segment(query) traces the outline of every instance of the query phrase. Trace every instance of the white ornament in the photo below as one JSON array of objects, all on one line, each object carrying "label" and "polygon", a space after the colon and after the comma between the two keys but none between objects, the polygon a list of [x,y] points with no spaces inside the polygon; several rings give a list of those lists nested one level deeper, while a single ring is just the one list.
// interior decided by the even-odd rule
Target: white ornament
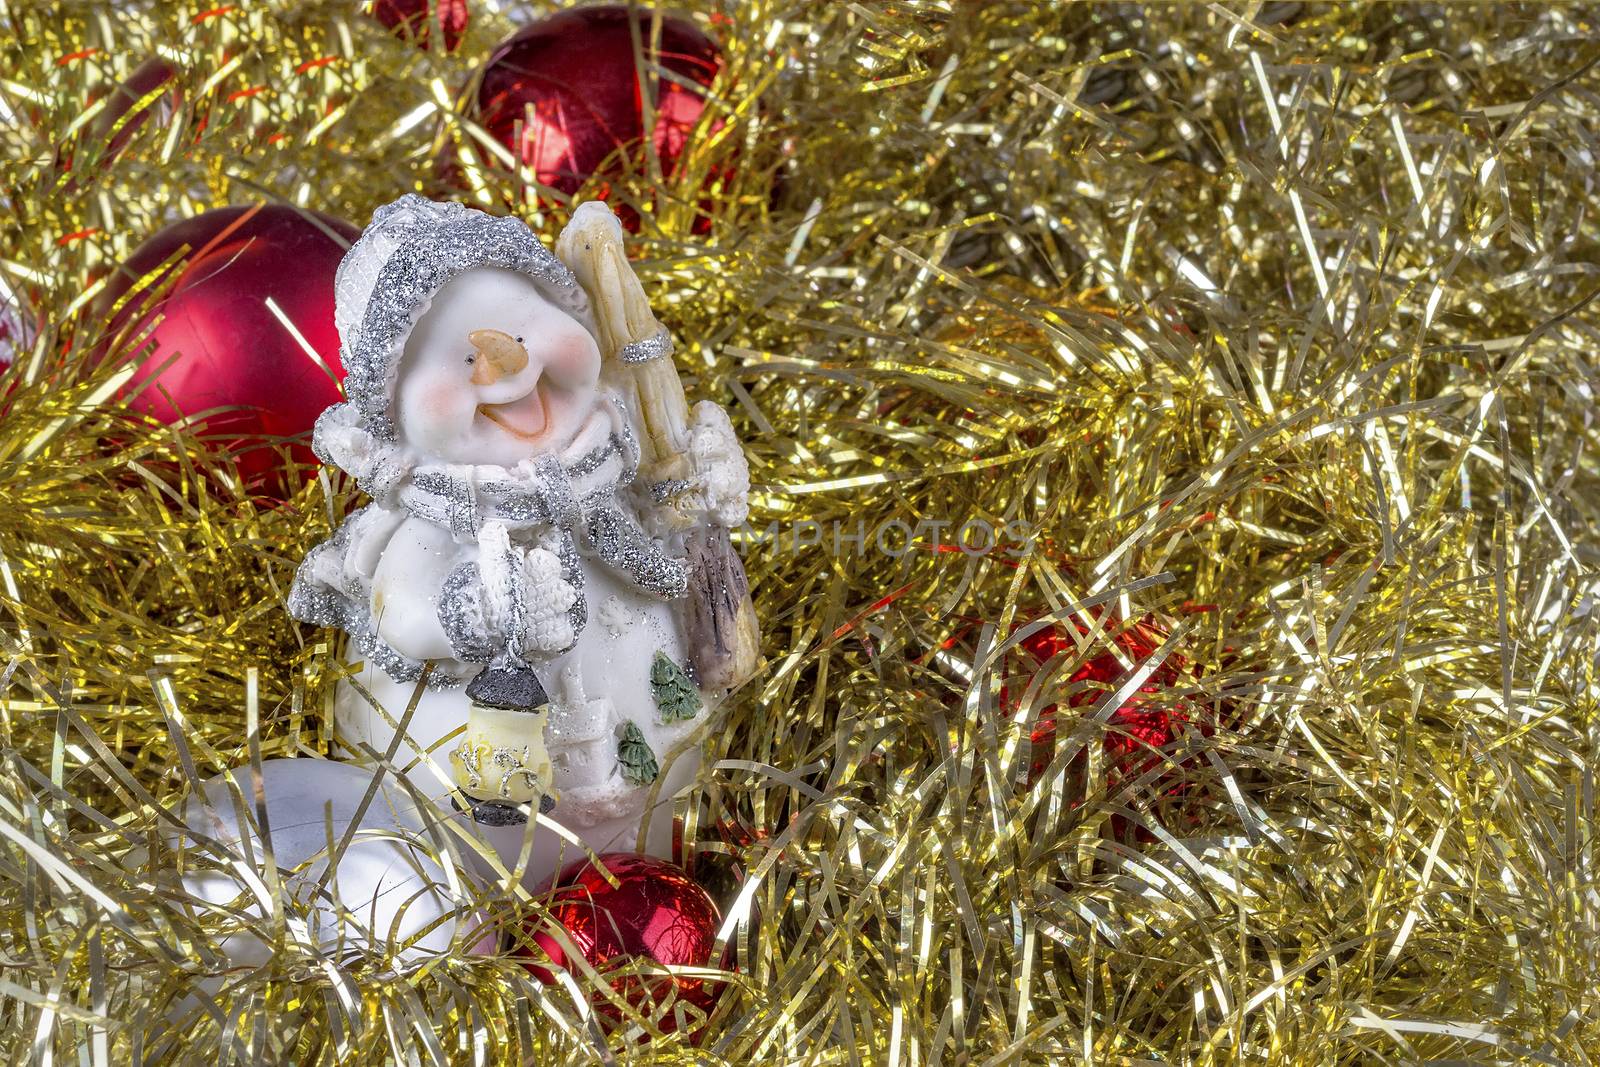
[{"label": "white ornament", "polygon": [[[258,780],[248,766],[234,771],[237,792],[222,775],[205,782],[186,802],[181,816],[189,832],[181,835],[187,868],[185,887],[197,898],[263,918],[274,905],[266,890],[268,849],[287,897],[306,906],[305,918],[287,923],[287,936],[341,961],[360,954],[388,955],[405,964],[447,951],[463,922],[468,937],[477,923],[458,878],[454,886],[439,860],[441,843],[431,840],[420,812],[405,791],[391,780],[378,786],[331,875],[327,860],[347,832],[374,779],[370,769],[334,761],[308,758],[264,760]],[[259,965],[271,955],[268,943],[254,933],[242,931],[228,937],[222,948],[238,966]]]},{"label": "white ornament", "polygon": [[[530,815],[540,811],[600,851],[635,847],[649,804],[647,850],[670,856],[672,797],[694,777],[701,735],[716,700],[754,668],[756,631],[742,572],[725,532],[745,519],[750,475],[727,415],[712,403],[699,404],[691,421],[671,360],[671,340],[655,321],[621,250],[621,230],[604,205],[582,205],[551,255],[521,222],[409,195],[381,210],[339,268],[336,304],[349,399],[319,419],[314,443],[320,455],[355,475],[373,498],[303,563],[289,601],[295,616],[350,632],[360,688],[343,687],[336,701],[336,721],[351,753],[388,750],[424,669],[428,680],[395,756],[399,766],[417,760],[416,787],[443,802],[467,806],[508,864],[517,861]],[[574,854],[557,832],[535,824],[527,881],[536,885]]]}]

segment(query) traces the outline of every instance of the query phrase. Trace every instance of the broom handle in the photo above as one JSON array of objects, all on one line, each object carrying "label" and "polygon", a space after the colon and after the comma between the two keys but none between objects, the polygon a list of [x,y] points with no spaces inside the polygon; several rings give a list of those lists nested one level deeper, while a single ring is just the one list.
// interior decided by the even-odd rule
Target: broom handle
[{"label": "broom handle", "polygon": [[[621,225],[606,204],[594,201],[580,205],[558,239],[555,251],[590,296],[609,382],[621,390],[643,422],[640,473],[650,490],[689,480],[693,472],[688,457],[689,420],[686,396],[672,357],[672,340],[653,314],[642,286],[624,255]],[[702,684],[710,688],[731,687],[753,674],[759,662],[759,634],[742,567],[723,534],[696,540],[713,556],[696,555],[701,568],[717,567],[726,575],[736,571],[737,603],[725,625],[706,626],[716,631],[715,651],[692,649]],[[668,525],[684,534],[699,525],[697,493],[665,492]],[[701,622],[710,609],[705,604],[691,607],[691,617]],[[727,595],[729,581],[720,579],[710,584]]]}]

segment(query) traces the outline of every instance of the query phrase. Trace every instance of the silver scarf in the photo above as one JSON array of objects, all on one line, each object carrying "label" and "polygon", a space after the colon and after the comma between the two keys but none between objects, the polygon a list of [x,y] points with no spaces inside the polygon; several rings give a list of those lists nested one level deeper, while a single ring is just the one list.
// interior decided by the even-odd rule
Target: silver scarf
[{"label": "silver scarf", "polygon": [[581,535],[583,546],[642,591],[668,601],[685,595],[688,577],[686,562],[667,555],[618,504],[619,494],[635,481],[640,451],[625,423],[597,413],[559,458],[548,453],[515,468],[450,465],[417,467],[396,495],[407,513],[450,530],[459,542],[473,543],[486,522],[498,522],[511,531],[554,530],[560,539],[563,559],[574,554],[574,535]]},{"label": "silver scarf", "polygon": [[[398,681],[416,679],[423,665],[388,646],[378,635],[370,608],[370,571],[364,560],[374,560],[372,538],[386,542],[407,515],[449,529],[459,543],[474,544],[487,523],[503,526],[516,540],[556,540],[564,577],[579,593],[570,613],[574,635],[587,623],[580,554],[591,553],[641,591],[666,601],[684,596],[688,582],[687,562],[667,554],[637,523],[619,500],[638,474],[639,448],[623,419],[606,404],[559,456],[548,454],[511,468],[475,465],[425,465],[411,469],[387,485],[382,499],[348,516],[334,536],[308,554],[298,570],[288,604],[291,614],[307,622],[341,627],[355,639],[365,655]],[[458,680],[436,671],[436,684],[456,684]]]}]

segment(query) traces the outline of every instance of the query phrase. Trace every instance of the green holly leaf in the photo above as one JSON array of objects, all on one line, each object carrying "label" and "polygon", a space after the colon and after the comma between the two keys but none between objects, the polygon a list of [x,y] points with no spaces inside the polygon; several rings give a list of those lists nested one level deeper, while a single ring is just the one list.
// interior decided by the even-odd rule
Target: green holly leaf
[{"label": "green holly leaf", "polygon": [[652,663],[650,679],[652,694],[662,721],[668,723],[692,719],[704,706],[698,689],[685,670],[662,652],[657,651]]},{"label": "green holly leaf", "polygon": [[622,768],[622,775],[627,782],[636,786],[649,785],[658,777],[659,769],[656,757],[637,725],[630,720],[624,723],[623,731],[618,747],[618,759]]}]

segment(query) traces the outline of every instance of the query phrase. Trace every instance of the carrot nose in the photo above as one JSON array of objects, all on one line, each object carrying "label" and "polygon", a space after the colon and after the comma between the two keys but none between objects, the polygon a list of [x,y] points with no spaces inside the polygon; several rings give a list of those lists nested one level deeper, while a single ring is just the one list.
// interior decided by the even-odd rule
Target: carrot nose
[{"label": "carrot nose", "polygon": [[472,384],[491,385],[501,378],[521,372],[528,365],[528,355],[519,338],[514,338],[502,331],[491,329],[482,329],[469,332],[468,339],[477,352],[473,362]]}]

